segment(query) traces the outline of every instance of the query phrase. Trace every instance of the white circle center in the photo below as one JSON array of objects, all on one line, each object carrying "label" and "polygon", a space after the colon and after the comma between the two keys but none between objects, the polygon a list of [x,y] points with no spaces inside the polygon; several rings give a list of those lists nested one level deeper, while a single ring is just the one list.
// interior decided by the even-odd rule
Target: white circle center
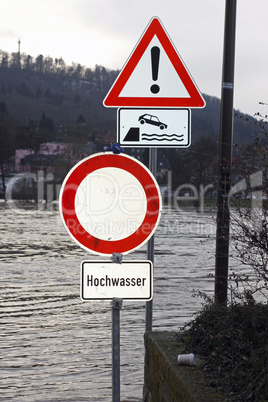
[{"label": "white circle center", "polygon": [[75,209],[77,217],[80,223],[85,230],[96,238],[108,241],[112,241],[124,239],[132,234],[139,228],[145,217],[147,208],[147,197],[141,184],[134,175],[120,168],[107,167],[96,170],[85,177],[78,187],[75,198]]}]

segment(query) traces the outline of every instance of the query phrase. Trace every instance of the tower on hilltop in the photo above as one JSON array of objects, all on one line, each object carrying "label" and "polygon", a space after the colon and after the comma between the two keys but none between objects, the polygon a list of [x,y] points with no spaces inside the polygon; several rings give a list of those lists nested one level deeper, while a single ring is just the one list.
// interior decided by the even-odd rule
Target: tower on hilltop
[{"label": "tower on hilltop", "polygon": [[20,48],[21,42],[19,38],[18,43],[18,67],[21,68],[21,57]]}]

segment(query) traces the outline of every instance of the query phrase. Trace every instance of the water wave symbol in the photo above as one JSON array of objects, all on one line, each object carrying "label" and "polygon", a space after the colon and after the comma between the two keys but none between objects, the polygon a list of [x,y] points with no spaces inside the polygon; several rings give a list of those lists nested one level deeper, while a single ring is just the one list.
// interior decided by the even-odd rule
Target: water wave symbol
[{"label": "water wave symbol", "polygon": [[169,134],[160,134],[162,135],[156,134],[150,134],[142,133],[142,140],[153,141],[151,140],[160,141],[183,141],[184,137],[184,136],[182,133],[181,135],[173,134],[167,135]]}]

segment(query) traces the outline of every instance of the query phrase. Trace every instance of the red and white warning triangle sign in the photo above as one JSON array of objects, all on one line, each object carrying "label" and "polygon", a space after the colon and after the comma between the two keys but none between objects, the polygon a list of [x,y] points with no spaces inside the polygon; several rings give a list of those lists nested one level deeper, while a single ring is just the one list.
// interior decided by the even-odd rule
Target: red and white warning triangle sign
[{"label": "red and white warning triangle sign", "polygon": [[109,107],[147,107],[202,108],[205,106],[205,102],[184,63],[171,41],[159,19],[155,17],[150,22],[119,75],[106,97],[104,101],[104,106]]}]

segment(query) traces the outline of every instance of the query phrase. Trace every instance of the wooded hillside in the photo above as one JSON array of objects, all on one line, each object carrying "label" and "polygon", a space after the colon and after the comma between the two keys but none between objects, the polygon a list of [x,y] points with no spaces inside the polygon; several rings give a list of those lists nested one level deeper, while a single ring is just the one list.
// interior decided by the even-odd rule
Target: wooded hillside
[{"label": "wooded hillside", "polygon": [[[53,122],[54,139],[59,137],[63,129],[67,131],[73,130],[76,125],[83,123],[86,127],[88,134],[103,135],[108,131],[116,132],[116,110],[104,107],[102,103],[108,91],[118,75],[119,71],[110,70],[102,66],[96,65],[94,69],[84,67],[79,64],[66,65],[63,59],[54,59],[40,55],[35,59],[29,55],[15,53],[11,55],[0,50],[0,102],[4,102],[10,117],[16,120],[17,124],[25,125],[29,120],[39,121],[44,114]],[[192,141],[194,142],[201,137],[209,137],[217,142],[219,133],[220,99],[205,94],[206,108],[192,111]],[[235,118],[234,141],[240,143],[246,143],[251,142],[252,128],[245,125],[240,118]]]},{"label": "wooded hillside", "polygon": [[[29,55],[16,53],[10,54],[0,50],[0,156],[1,168],[5,167],[10,158],[14,158],[15,150],[19,148],[30,149],[37,154],[40,144],[53,141],[77,144],[93,144],[96,150],[102,150],[104,145],[109,146],[116,141],[117,112],[115,108],[104,108],[103,100],[114,82],[119,72],[97,65],[93,68],[88,68],[74,63],[68,67],[63,59],[54,59],[40,55],[36,59]],[[184,182],[200,183],[215,182],[217,175],[217,164],[220,117],[220,102],[218,98],[203,94],[206,101],[206,108],[192,110],[192,146],[187,149],[159,149],[159,180],[166,184],[166,176],[162,173],[168,169],[173,172],[173,187]],[[253,137],[256,131],[257,125],[253,117],[248,116],[236,111],[234,119],[234,153],[235,159],[242,145],[247,148],[246,155],[242,155],[243,160],[248,159],[248,153],[252,151]],[[146,163],[148,150],[135,150],[142,155],[141,159]],[[127,148],[128,153],[133,152]],[[251,154],[250,160],[254,159]]]}]

